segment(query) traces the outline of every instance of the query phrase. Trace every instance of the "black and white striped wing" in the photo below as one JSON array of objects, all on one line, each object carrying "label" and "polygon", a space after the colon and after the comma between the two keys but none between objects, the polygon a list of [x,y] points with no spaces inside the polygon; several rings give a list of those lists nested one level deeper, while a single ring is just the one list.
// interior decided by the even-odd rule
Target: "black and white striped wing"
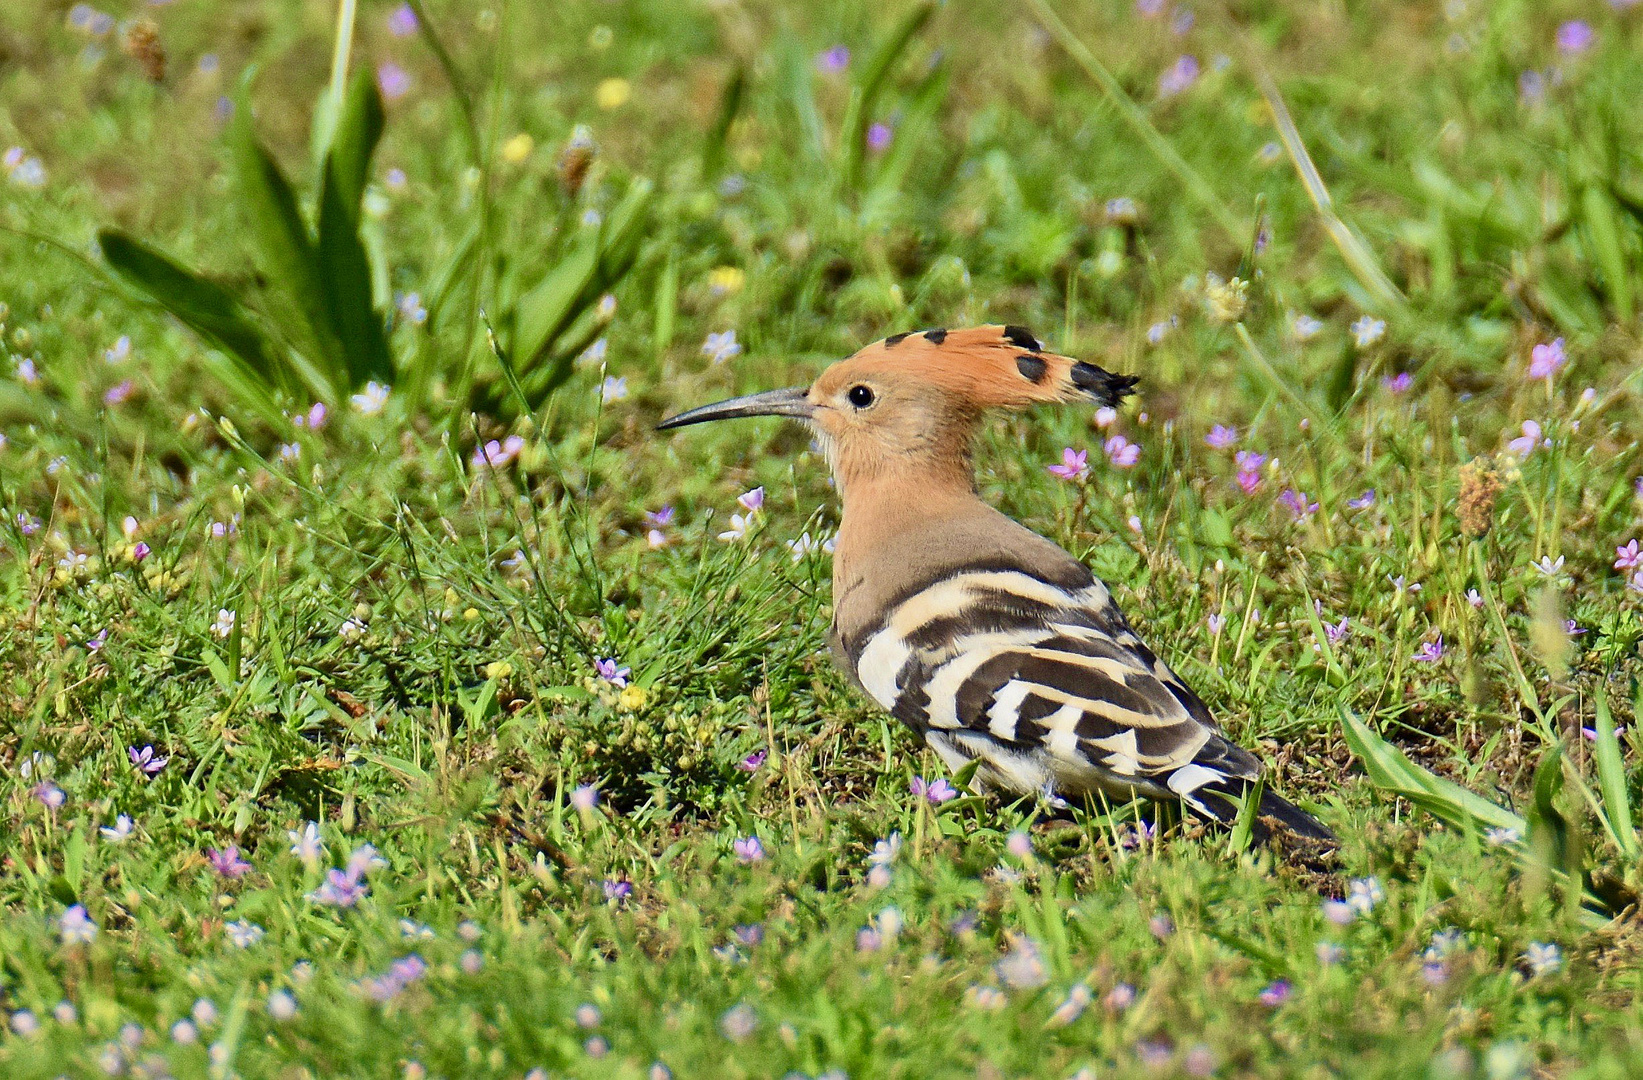
[{"label": "black and white striped wing", "polygon": [[1210,815],[1223,818],[1228,804],[1203,805],[1200,789],[1240,790],[1261,771],[1256,759],[1222,737],[1204,703],[1133,633],[1102,583],[1091,576],[1069,588],[1016,568],[960,571],[920,588],[893,605],[877,628],[844,646],[860,684],[876,701],[922,734],[952,769],[980,757],[980,778],[1012,791],[1076,794],[1102,789],[1117,793],[1138,792],[1162,799],[1183,798]]}]

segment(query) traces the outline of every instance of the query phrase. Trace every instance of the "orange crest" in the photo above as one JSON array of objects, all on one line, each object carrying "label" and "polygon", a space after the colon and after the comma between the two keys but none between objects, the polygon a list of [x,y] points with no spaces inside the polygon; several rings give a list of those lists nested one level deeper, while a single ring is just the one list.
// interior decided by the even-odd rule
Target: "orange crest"
[{"label": "orange crest", "polygon": [[869,345],[825,371],[816,385],[824,393],[853,379],[872,374],[920,380],[980,409],[1000,408],[1017,409],[1043,403],[1088,402],[1113,407],[1132,391],[1138,380],[1135,376],[1119,375],[1083,361],[1048,352],[1028,329],[1011,325],[986,325],[958,330],[932,330],[897,334]]}]

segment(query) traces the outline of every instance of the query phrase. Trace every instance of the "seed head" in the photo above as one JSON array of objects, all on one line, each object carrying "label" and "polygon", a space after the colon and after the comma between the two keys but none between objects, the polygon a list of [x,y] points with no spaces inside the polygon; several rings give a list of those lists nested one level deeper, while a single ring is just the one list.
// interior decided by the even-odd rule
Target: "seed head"
[{"label": "seed head", "polygon": [[1485,536],[1491,525],[1495,505],[1503,485],[1491,459],[1480,457],[1460,467],[1460,490],[1456,507],[1462,530],[1468,536],[1475,539]]}]

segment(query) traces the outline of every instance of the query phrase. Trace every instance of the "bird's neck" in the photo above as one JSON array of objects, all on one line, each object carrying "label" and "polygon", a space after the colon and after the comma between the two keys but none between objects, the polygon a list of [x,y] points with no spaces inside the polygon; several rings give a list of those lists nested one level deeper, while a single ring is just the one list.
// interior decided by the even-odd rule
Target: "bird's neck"
[{"label": "bird's neck", "polygon": [[917,468],[887,468],[868,473],[851,473],[842,469],[835,477],[843,509],[834,557],[835,601],[852,588],[868,565],[880,565],[887,556],[900,551],[918,561],[915,554],[904,550],[909,539],[924,534],[943,521],[960,520],[991,512],[975,492],[972,466],[967,456],[920,463]]}]

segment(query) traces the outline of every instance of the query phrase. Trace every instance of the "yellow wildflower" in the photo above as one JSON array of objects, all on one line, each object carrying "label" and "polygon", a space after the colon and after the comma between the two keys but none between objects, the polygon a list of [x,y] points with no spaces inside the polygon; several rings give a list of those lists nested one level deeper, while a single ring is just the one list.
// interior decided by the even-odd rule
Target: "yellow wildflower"
[{"label": "yellow wildflower", "polygon": [[529,157],[534,148],[534,141],[531,135],[525,132],[520,132],[506,141],[501,148],[501,155],[506,163],[518,165]]},{"label": "yellow wildflower", "polygon": [[741,290],[745,281],[745,273],[741,268],[732,266],[720,266],[713,269],[709,275],[709,285],[712,292],[716,295],[726,295],[733,294]]},{"label": "yellow wildflower", "polygon": [[632,88],[631,83],[624,78],[615,77],[602,80],[596,89],[595,98],[597,105],[602,109],[608,111],[616,109],[627,103],[631,96]]}]

